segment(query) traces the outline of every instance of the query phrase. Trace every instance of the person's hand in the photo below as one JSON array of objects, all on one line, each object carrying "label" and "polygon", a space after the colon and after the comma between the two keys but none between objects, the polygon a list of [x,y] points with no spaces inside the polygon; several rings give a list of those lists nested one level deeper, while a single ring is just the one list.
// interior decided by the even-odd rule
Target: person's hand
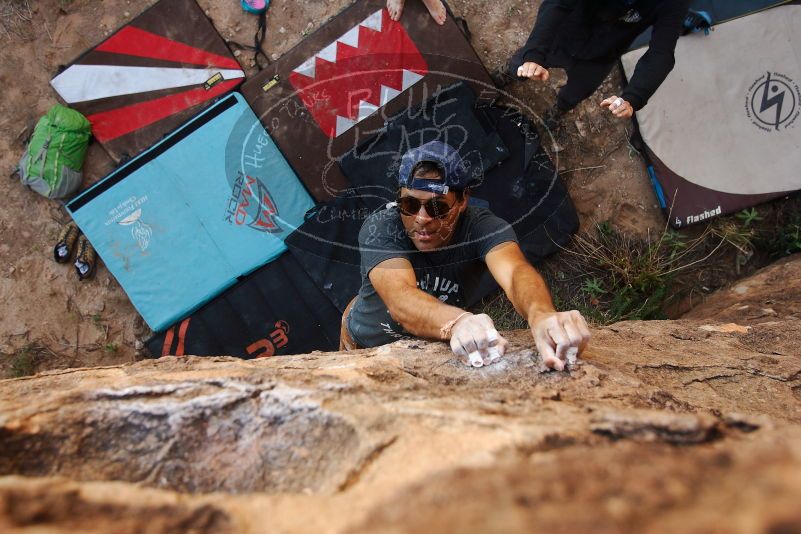
[{"label": "person's hand", "polygon": [[458,356],[463,363],[475,367],[481,367],[495,362],[503,356],[508,342],[498,333],[491,318],[485,314],[474,315],[470,314],[460,318],[452,328],[450,343],[453,353]]},{"label": "person's hand", "polygon": [[534,62],[526,62],[517,69],[517,77],[539,80],[544,82],[549,80],[550,74],[548,69]]},{"label": "person's hand", "polygon": [[634,113],[633,108],[629,102],[617,96],[612,96],[600,102],[601,107],[608,108],[613,115],[617,118],[630,118]]},{"label": "person's hand", "polygon": [[567,363],[580,355],[590,340],[590,332],[585,320],[577,310],[565,312],[550,312],[540,313],[531,318],[529,322],[536,346],[546,366],[559,371],[564,370]]}]

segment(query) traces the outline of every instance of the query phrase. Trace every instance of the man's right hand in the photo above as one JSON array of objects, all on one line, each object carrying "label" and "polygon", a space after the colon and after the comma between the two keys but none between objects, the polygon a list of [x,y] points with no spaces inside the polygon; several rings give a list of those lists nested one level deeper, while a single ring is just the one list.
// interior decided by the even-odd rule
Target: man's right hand
[{"label": "man's right hand", "polygon": [[538,350],[546,367],[562,371],[572,357],[579,357],[589,342],[591,334],[587,324],[580,312],[575,310],[566,312],[543,312],[529,318],[529,324]]},{"label": "man's right hand", "polygon": [[526,78],[543,81],[543,82],[548,81],[550,74],[547,68],[533,62],[526,62],[517,69],[517,76],[520,78]]},{"label": "man's right hand", "polygon": [[498,333],[491,318],[485,314],[474,315],[470,314],[459,319],[452,329],[450,343],[453,353],[457,355],[463,363],[477,367],[493,363],[503,356],[508,342]]}]

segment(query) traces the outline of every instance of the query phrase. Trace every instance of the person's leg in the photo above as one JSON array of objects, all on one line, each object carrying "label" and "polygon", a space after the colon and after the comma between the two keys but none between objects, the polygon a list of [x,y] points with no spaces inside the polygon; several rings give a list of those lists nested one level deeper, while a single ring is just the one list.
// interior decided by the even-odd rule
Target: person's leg
[{"label": "person's leg", "polygon": [[439,25],[443,25],[447,18],[447,12],[445,6],[441,0],[422,0],[424,4],[427,8],[433,18]]},{"label": "person's leg", "polygon": [[[432,17],[439,25],[443,25],[447,18],[447,11],[444,3],[440,0],[422,0]],[[387,6],[386,6],[392,20],[397,21],[401,18],[405,1],[406,0],[387,0]]]},{"label": "person's leg", "polygon": [[347,328],[347,319],[350,312],[358,297],[359,296],[353,298],[347,306],[343,314],[341,322],[340,340],[339,351],[345,351],[356,350],[360,348],[350,335]]},{"label": "person's leg", "polygon": [[395,21],[398,21],[401,17],[404,5],[404,0],[387,0],[387,4],[386,7],[390,15],[390,18]]},{"label": "person's leg", "polygon": [[568,79],[566,85],[562,87],[557,96],[556,109],[563,114],[573,109],[581,102],[593,94],[601,84],[614,66],[614,63],[609,64],[592,62],[577,62],[565,69]]}]

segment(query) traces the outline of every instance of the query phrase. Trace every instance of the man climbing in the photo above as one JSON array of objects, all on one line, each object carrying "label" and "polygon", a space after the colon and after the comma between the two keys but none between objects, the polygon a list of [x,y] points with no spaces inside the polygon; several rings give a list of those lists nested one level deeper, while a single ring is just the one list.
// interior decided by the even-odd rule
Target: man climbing
[{"label": "man climbing", "polygon": [[640,59],[628,84],[620,96],[612,94],[599,104],[618,118],[630,118],[635,111],[644,107],[674,66],[674,51],[691,0],[543,0],[533,29],[528,40],[495,77],[503,85],[515,79],[549,80],[549,69],[554,67],[565,68],[568,79],[567,83],[559,92],[555,106],[545,116],[545,124],[550,128],[557,127],[562,116],[591,95],[600,85],[616,63],[637,37],[651,26],[652,32],[648,51]]},{"label": "man climbing", "polygon": [[[447,18],[447,12],[444,3],[440,0],[421,0],[424,4],[433,18],[439,25],[443,25]],[[387,4],[386,6],[392,20],[396,21],[400,20],[404,8],[405,0],[387,0]]]},{"label": "man climbing", "polygon": [[503,354],[507,342],[498,334],[490,317],[484,314],[473,315],[463,309],[466,298],[475,287],[479,276],[487,269],[505,292],[519,313],[528,320],[537,349],[548,367],[561,370],[588,344],[590,333],[584,319],[578,311],[556,312],[544,281],[523,255],[511,226],[485,209],[467,206],[472,178],[457,151],[447,144],[436,141],[411,150],[402,157],[399,173],[399,190],[396,205],[377,212],[366,219],[359,236],[361,258],[362,288],[343,314],[341,350],[379,346],[409,336],[448,341],[454,353],[465,363],[478,367],[492,363]]}]

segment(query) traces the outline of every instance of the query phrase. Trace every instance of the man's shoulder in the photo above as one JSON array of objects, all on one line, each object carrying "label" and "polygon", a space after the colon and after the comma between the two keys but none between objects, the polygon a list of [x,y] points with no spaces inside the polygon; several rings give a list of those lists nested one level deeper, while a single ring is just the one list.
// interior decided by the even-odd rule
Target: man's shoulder
[{"label": "man's shoulder", "polygon": [[495,214],[488,208],[473,206],[468,206],[464,215],[466,221],[473,225],[478,224],[502,225],[507,223],[504,220]]},{"label": "man's shoulder", "polygon": [[359,241],[360,245],[373,245],[384,242],[397,240],[397,236],[401,233],[402,224],[398,210],[393,207],[385,207],[374,212],[365,218],[359,233]]},{"label": "man's shoulder", "polygon": [[384,207],[373,212],[366,217],[362,225],[362,231],[370,227],[384,227],[388,225],[397,225],[400,221],[400,216],[398,210],[393,207]]},{"label": "man's shoulder", "polygon": [[509,241],[518,242],[512,225],[507,221],[495,214],[487,208],[469,207],[465,213],[466,217],[464,234],[464,239],[478,247],[478,252],[482,257],[492,248],[498,244]]}]

